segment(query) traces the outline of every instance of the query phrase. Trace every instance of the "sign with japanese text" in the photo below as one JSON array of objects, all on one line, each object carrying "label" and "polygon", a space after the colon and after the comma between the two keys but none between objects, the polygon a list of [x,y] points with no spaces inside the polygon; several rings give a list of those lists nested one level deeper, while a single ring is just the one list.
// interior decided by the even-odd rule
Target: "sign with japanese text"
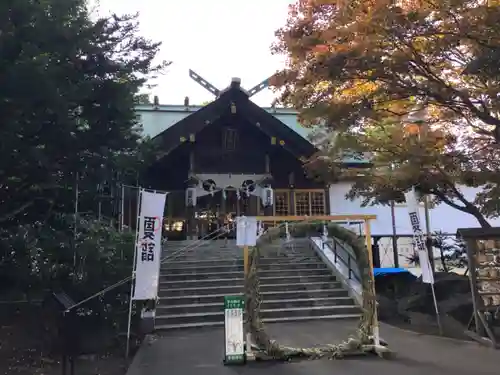
[{"label": "sign with japanese text", "polygon": [[136,259],[135,286],[133,296],[133,300],[146,300],[155,299],[157,295],[159,279],[159,271],[161,259],[162,228],[164,211],[167,193],[161,193],[141,191],[141,201],[138,225],[138,234],[136,246]]},{"label": "sign with japanese text", "polygon": [[245,302],[243,296],[224,296],[225,328],[225,358],[224,363],[229,364],[242,363],[245,359],[245,347],[244,340],[243,317]]}]

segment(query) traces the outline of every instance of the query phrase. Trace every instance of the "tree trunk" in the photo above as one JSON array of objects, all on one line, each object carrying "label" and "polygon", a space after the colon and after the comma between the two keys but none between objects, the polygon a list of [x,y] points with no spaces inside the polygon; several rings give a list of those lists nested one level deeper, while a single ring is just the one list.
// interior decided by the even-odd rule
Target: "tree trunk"
[{"label": "tree trunk", "polygon": [[456,198],[464,204],[464,206],[460,206],[447,197],[446,195],[438,192],[430,192],[435,195],[445,203],[451,207],[463,212],[470,214],[475,217],[477,221],[478,221],[482,228],[490,228],[492,227],[477,207],[466,199],[457,189],[455,186],[450,184],[450,186],[454,191]]},{"label": "tree trunk", "polygon": [[489,228],[493,227],[491,225],[482,214],[479,210],[478,208],[471,204],[467,205],[466,209],[470,214],[474,216],[481,226],[483,228]]}]

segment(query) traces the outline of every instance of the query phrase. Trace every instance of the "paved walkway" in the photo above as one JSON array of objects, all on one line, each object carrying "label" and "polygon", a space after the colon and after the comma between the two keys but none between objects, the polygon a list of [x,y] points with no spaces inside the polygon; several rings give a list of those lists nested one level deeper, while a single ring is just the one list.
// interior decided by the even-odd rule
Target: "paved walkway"
[{"label": "paved walkway", "polygon": [[[383,360],[375,356],[331,361],[326,359],[285,363],[268,362],[252,363],[245,366],[223,366],[224,333],[222,328],[171,332],[143,344],[126,375],[154,375],[158,374],[181,375],[231,375],[238,374],[278,375],[286,372],[289,375],[329,375],[333,373],[345,375],[462,375],[499,375],[500,351],[482,347],[475,343],[463,342],[436,337],[421,335],[385,325],[381,326],[381,335],[397,353],[394,359]],[[321,322],[283,323],[268,325],[268,331],[281,342],[288,345],[301,346],[339,342],[346,338],[353,329],[354,323],[342,321],[319,321]]]}]

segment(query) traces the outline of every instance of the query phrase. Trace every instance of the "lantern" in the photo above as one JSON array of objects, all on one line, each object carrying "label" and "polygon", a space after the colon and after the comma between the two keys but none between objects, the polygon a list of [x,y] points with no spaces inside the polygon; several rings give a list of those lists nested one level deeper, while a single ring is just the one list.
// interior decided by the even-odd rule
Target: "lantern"
[{"label": "lantern", "polygon": [[188,207],[192,207],[196,206],[197,199],[197,195],[196,188],[191,187],[186,189],[185,204]]},{"label": "lantern", "polygon": [[274,198],[273,189],[269,187],[263,187],[261,191],[261,197],[262,203],[264,207],[272,206]]}]

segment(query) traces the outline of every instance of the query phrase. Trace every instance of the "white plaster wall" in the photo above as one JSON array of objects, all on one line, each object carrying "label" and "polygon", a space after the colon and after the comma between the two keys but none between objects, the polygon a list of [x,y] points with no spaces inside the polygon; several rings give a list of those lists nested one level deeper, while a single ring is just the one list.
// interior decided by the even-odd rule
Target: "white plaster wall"
[{"label": "white plaster wall", "polygon": [[[350,189],[352,184],[348,182],[341,182],[330,186],[330,207],[331,215],[342,214],[372,214],[377,216],[377,219],[372,222],[372,234],[381,235],[392,235],[392,230],[391,211],[389,206],[373,206],[361,207],[361,199],[357,199],[353,201],[346,199],[345,196]],[[464,213],[444,204],[441,204],[429,210],[430,216],[430,222],[431,232],[439,231],[455,235],[457,228],[480,227],[476,219],[471,215]],[[409,221],[407,208],[404,204],[395,206],[396,230],[397,234],[404,234],[408,235],[412,234],[411,227]],[[460,189],[467,199],[473,199],[477,191],[475,188],[464,187]],[[500,219],[493,219],[489,222],[494,226],[500,226]],[[424,209],[420,206],[420,217],[422,222],[424,222]]]},{"label": "white plaster wall", "polygon": [[[330,186],[330,215],[353,214],[374,214],[378,218],[371,223],[372,234],[391,236],[392,232],[391,210],[389,206],[375,206],[361,207],[361,198],[353,201],[346,199],[345,196],[352,186],[350,182],[342,182]],[[440,231],[454,236],[458,228],[481,227],[473,216],[457,210],[445,204],[441,204],[429,210],[431,232]],[[406,204],[395,206],[396,234],[401,235],[412,235]],[[394,267],[394,259],[391,238],[382,238],[379,243],[381,267]],[[413,252],[412,238],[398,238],[398,260],[401,267],[408,267],[408,258]],[[478,189],[462,186],[461,191],[467,199],[473,200]],[[424,227],[425,219],[423,206],[420,206],[420,217]],[[493,219],[489,222],[494,226],[500,226],[500,219]],[[434,249],[435,258],[439,257],[439,249]],[[359,232],[359,226],[353,227],[354,232]]]},{"label": "white plaster wall", "polygon": [[143,135],[153,137],[159,134],[179,121],[186,117],[191,112],[173,112],[151,111],[138,111],[139,117],[139,121],[143,127]]}]

